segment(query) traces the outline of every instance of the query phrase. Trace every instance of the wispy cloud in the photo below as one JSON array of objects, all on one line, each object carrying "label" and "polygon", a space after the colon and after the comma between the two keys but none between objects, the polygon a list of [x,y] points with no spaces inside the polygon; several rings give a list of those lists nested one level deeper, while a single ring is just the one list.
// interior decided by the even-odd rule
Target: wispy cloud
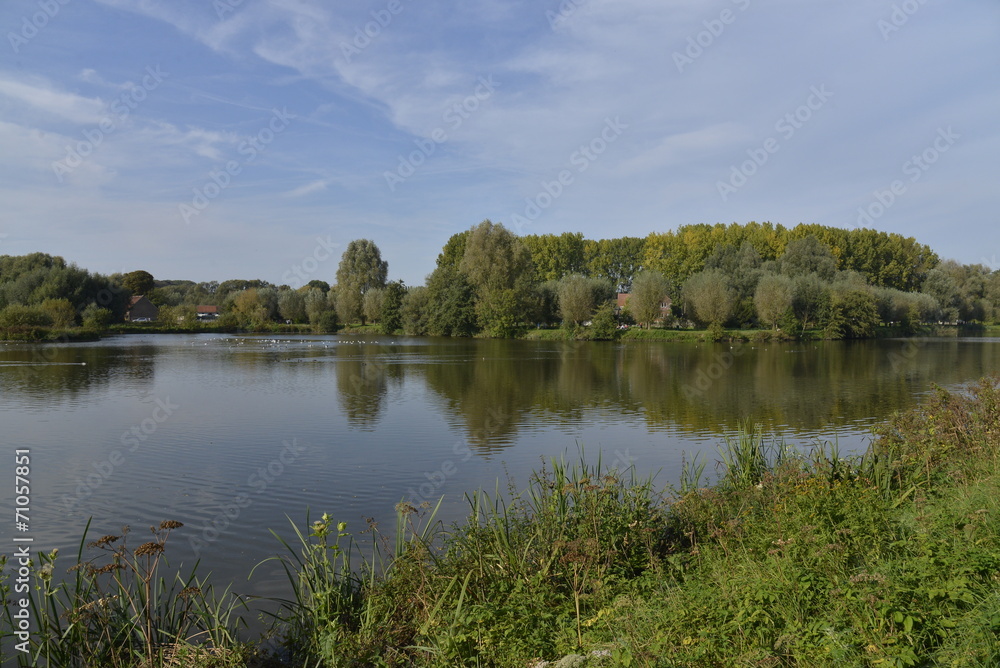
[{"label": "wispy cloud", "polygon": [[328,185],[327,180],[317,180],[286,192],[283,193],[285,197],[294,198],[300,197],[320,191],[326,190]]},{"label": "wispy cloud", "polygon": [[106,112],[106,105],[100,98],[89,98],[57,90],[51,84],[37,79],[31,83],[13,78],[0,72],[0,94],[12,100],[49,116],[56,117],[78,124],[87,124],[99,122]]}]

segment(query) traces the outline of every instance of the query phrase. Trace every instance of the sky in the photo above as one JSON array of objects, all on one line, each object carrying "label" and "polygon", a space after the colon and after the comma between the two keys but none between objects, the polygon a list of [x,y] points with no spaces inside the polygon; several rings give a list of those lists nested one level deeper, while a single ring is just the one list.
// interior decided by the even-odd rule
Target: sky
[{"label": "sky", "polygon": [[159,279],[217,280],[258,278],[295,287],[315,278],[333,283],[339,258],[352,239],[371,238],[389,264],[389,278],[422,285],[446,239],[488,218],[520,234],[579,232],[593,239],[661,233],[686,224],[764,222],[873,228],[914,237],[946,258],[1000,268],[1000,3],[993,0],[268,0],[2,0],[0,21],[0,256],[45,251],[102,274],[145,269]]}]

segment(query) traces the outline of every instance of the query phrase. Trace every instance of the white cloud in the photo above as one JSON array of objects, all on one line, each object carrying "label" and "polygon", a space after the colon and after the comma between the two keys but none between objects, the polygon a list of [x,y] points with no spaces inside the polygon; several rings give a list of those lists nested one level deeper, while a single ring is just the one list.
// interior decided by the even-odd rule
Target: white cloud
[{"label": "white cloud", "polygon": [[104,116],[107,105],[98,98],[88,98],[56,90],[46,82],[39,81],[28,83],[11,78],[0,72],[0,94],[51,116],[58,117],[79,124],[91,124],[99,122]]},{"label": "white cloud", "polygon": [[293,198],[299,197],[316,192],[326,190],[328,183],[326,180],[317,180],[299,187],[285,193],[284,194],[286,197]]}]

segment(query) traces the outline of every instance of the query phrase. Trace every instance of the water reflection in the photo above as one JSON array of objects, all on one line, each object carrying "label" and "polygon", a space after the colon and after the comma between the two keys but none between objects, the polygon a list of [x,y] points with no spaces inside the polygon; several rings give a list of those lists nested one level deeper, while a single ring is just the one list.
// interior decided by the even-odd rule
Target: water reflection
[{"label": "water reflection", "polygon": [[432,339],[388,339],[360,343],[337,337],[178,337],[160,336],[61,346],[10,345],[0,348],[0,389],[5,401],[46,404],[97,392],[111,385],[145,391],[161,368],[184,375],[189,364],[230,386],[288,398],[330,387],[350,429],[375,432],[382,422],[393,387],[410,396],[435,396],[447,423],[461,429],[474,452],[487,453],[513,445],[526,429],[571,427],[588,423],[640,423],[650,430],[700,435],[728,433],[747,420],[762,423],[767,429],[803,433],[845,425],[866,424],[912,405],[934,383],[948,386],[998,371],[1000,342],[992,339],[942,339],[772,344],[587,343]]},{"label": "water reflection", "polygon": [[71,400],[81,395],[105,388],[114,383],[140,390],[150,385],[154,376],[158,346],[136,341],[128,345],[110,346],[98,344],[0,344],[0,395],[7,400],[21,398],[45,402]]},{"label": "water reflection", "polygon": [[745,421],[760,422],[768,430],[805,434],[830,427],[871,423],[897,410],[908,409],[931,384],[957,384],[998,370],[998,345],[968,346],[948,339],[918,341],[834,342],[759,345],[631,343],[626,344],[588,343],[477,342],[468,348],[469,363],[430,366],[426,371],[427,386],[446,399],[447,410],[465,427],[470,443],[485,452],[514,443],[520,430],[537,421],[553,424],[632,420],[638,414],[650,431],[673,431],[695,435],[729,433]]}]

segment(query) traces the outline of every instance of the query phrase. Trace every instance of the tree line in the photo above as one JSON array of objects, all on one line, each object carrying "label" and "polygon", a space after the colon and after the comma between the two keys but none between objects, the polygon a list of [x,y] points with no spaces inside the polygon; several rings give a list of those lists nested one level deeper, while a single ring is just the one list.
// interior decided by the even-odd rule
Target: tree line
[{"label": "tree line", "polygon": [[[620,326],[710,327],[716,335],[725,328],[760,328],[794,334],[813,329],[830,338],[866,338],[882,323],[911,327],[930,322],[997,322],[1000,312],[1000,270],[942,260],[928,247],[900,234],[803,224],[790,228],[769,223],[690,225],[646,236],[591,240],[578,233],[517,236],[502,225],[488,220],[448,238],[423,286],[388,280],[389,268],[375,242],[363,238],[348,243],[332,284],[317,279],[297,288],[256,279],[201,282],[156,279],[144,270],[107,276],[91,273],[50,255],[0,256],[0,327],[102,325],[122,319],[130,295],[144,295],[160,307],[161,323],[194,322],[197,305],[217,305],[223,314],[217,326],[255,329],[283,322],[311,325],[317,331],[331,332],[344,325],[373,325],[383,332],[418,335],[513,337],[529,328],[562,326],[593,338],[611,338]],[[614,306],[617,293],[630,294],[622,312]]]}]

